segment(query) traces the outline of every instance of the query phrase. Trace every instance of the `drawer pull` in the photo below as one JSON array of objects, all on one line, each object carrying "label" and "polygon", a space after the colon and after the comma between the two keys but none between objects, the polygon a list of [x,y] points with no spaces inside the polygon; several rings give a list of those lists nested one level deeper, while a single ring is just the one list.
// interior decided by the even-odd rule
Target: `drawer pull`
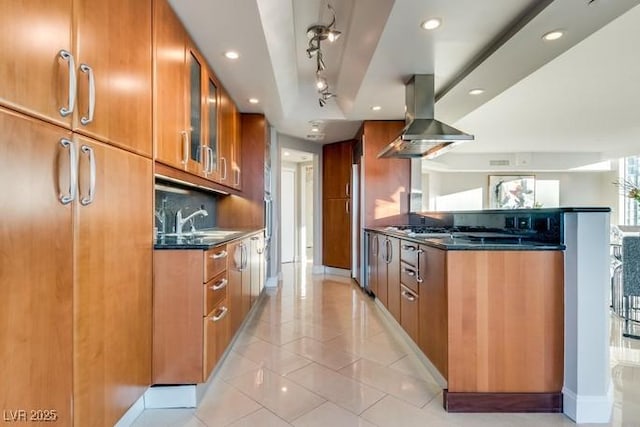
[{"label": "drawer pull", "polygon": [[220,259],[227,257],[227,251],[224,250],[220,252],[210,255],[210,259],[211,258],[215,260]]},{"label": "drawer pull", "polygon": [[412,245],[402,245],[402,249],[405,250],[407,250],[413,252],[417,250],[417,247],[416,247]]},{"label": "drawer pull", "polygon": [[228,281],[227,279],[223,279],[218,282],[210,287],[211,290],[216,291],[222,289],[226,287],[228,283]]},{"label": "drawer pull", "polygon": [[215,315],[210,319],[214,322],[216,322],[220,320],[226,316],[228,312],[228,308],[226,307],[222,307],[218,315]]},{"label": "drawer pull", "polygon": [[416,276],[416,275],[415,271],[407,268],[404,268],[403,271],[408,275],[412,277]]},{"label": "drawer pull", "polygon": [[402,296],[406,299],[411,302],[414,302],[416,299],[416,297],[412,294],[409,292],[402,290],[401,293]]}]

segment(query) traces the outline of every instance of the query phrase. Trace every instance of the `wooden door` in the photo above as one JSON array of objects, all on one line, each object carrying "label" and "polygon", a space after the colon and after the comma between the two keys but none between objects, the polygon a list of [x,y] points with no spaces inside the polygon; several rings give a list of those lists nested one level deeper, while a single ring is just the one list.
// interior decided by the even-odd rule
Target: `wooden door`
[{"label": "wooden door", "polygon": [[352,149],[353,151],[352,141],[338,142],[340,143],[327,144],[323,146],[323,198],[328,199],[351,198]]},{"label": "wooden door", "polygon": [[446,251],[422,245],[420,247],[423,251],[419,254],[418,263],[419,274],[422,280],[419,286],[420,297],[419,302],[419,334],[417,342],[420,348],[445,378],[448,378],[448,320],[446,278]]},{"label": "wooden door", "polygon": [[400,287],[400,321],[401,325],[405,331],[414,342],[417,342],[418,338],[418,320],[419,296],[412,290],[401,284]]},{"label": "wooden door", "polygon": [[217,364],[229,343],[230,339],[229,331],[230,325],[229,309],[226,298],[219,303],[219,304],[208,316],[204,318],[204,348],[203,381],[206,381]]},{"label": "wooden door", "polygon": [[79,205],[75,232],[74,331],[74,422],[75,426],[113,425],[144,392],[151,382],[151,326],[152,312],[151,299],[152,277],[152,162],[140,156],[84,138],[76,137],[80,152],[79,173],[79,200],[90,198],[90,156],[94,157],[96,176],[92,202],[85,206]]},{"label": "wooden door", "polygon": [[0,108],[0,178],[4,195],[0,200],[2,219],[0,223],[0,297],[2,304],[0,323],[0,398],[4,410],[20,410],[39,409],[56,411],[55,419],[49,419],[57,426],[71,426],[72,378],[72,248],[72,204],[63,205],[59,199],[60,194],[66,194],[69,187],[69,148],[60,144],[62,139],[70,140],[71,133],[62,129]]},{"label": "wooden door", "polygon": [[230,335],[232,336],[236,333],[243,321],[244,317],[243,308],[242,285],[241,256],[240,240],[227,245],[227,249],[230,256],[228,266],[228,307],[230,311],[229,315],[230,329]]},{"label": "wooden door", "polygon": [[389,237],[388,253],[387,280],[387,309],[399,323],[401,321],[400,312],[400,240],[393,237]]},{"label": "wooden door", "polygon": [[350,199],[325,199],[323,202],[323,264],[327,266],[346,269],[351,269],[351,228]]},{"label": "wooden door", "polygon": [[71,38],[72,18],[72,0],[52,1],[48,0],[20,1],[3,0],[0,9],[0,83],[0,104],[22,111],[33,116],[46,119],[67,128],[71,128],[72,113],[61,113],[61,109],[69,107],[69,97],[76,95],[70,91],[70,79],[77,68],[71,66],[70,57],[60,55],[61,49],[73,54]]},{"label": "wooden door", "polygon": [[225,89],[221,85],[219,100],[219,147],[220,151],[219,162],[219,183],[229,186],[233,185],[234,175],[232,162],[234,155],[233,151],[235,142],[233,107],[233,102]]},{"label": "wooden door", "polygon": [[[79,0],[74,3],[74,10],[77,14],[76,25],[76,46],[78,70],[78,102],[74,122],[74,130],[83,134],[135,152],[148,157],[152,156],[152,4],[150,0],[141,1],[119,0]],[[93,73],[95,84],[95,108],[91,118],[90,87],[91,73]],[[84,68],[83,64],[90,67],[92,71]]]},{"label": "wooden door", "polygon": [[154,0],[154,65],[155,69],[154,90],[154,124],[155,146],[155,160],[177,168],[186,168],[188,150],[185,144],[187,140],[186,97],[187,89],[185,65],[186,40],[187,38],[182,25],[166,0]]}]

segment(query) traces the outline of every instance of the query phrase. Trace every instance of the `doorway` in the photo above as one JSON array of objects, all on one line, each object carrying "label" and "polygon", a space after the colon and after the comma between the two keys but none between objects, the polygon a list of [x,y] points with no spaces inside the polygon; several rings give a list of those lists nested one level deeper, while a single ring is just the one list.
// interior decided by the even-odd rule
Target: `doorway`
[{"label": "doorway", "polygon": [[314,212],[315,203],[314,184],[314,154],[306,152],[283,148],[281,152],[281,225],[281,263],[300,262],[312,262],[314,250],[314,224],[316,220]]}]

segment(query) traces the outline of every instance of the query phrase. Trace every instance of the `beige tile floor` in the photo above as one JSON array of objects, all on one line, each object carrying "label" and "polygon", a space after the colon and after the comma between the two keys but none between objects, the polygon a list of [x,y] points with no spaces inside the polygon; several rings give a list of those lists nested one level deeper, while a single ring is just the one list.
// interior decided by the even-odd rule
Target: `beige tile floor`
[{"label": "beige tile floor", "polygon": [[[311,276],[309,264],[288,264],[283,266],[283,279],[278,289],[269,289],[260,301],[255,314],[240,332],[228,356],[216,372],[209,388],[198,408],[147,410],[133,424],[138,427],[149,427],[288,426],[306,427],[425,426],[492,427],[574,426],[571,420],[560,414],[450,414],[443,411],[441,390],[425,368],[388,326],[378,307],[347,279],[335,276]],[[612,319],[611,359],[615,393],[613,420],[609,425],[619,427],[640,427],[640,341],[621,338],[619,321]]]}]

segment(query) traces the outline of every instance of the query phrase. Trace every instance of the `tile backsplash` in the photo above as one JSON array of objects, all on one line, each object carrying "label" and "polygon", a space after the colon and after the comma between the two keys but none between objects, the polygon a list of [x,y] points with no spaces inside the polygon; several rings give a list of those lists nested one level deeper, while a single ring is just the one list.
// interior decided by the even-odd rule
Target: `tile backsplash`
[{"label": "tile backsplash", "polygon": [[[204,208],[208,213],[207,217],[199,216],[193,219],[196,229],[212,228],[216,226],[217,210],[217,205],[219,198],[225,196],[219,196],[211,193],[198,191],[190,188],[181,186],[168,182],[156,180],[155,191],[155,226],[161,233],[163,230],[163,225],[160,218],[165,217],[164,231],[167,233],[175,232],[176,214],[181,208],[183,217],[187,217],[199,209]],[[188,223],[184,226],[184,231],[190,231],[190,224]]]}]

